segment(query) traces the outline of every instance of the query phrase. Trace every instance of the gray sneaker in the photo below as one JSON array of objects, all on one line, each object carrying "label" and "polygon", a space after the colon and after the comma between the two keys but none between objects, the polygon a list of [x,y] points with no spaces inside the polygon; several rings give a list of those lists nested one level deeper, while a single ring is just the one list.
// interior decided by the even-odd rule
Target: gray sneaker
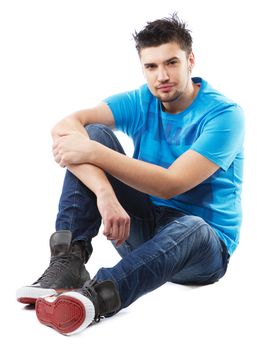
[{"label": "gray sneaker", "polygon": [[53,233],[50,238],[51,261],[48,267],[39,279],[31,285],[25,286],[17,290],[16,295],[17,301],[27,304],[34,304],[37,298],[52,295],[56,295],[63,292],[79,288],[81,288],[86,281],[90,279],[90,276],[84,265],[88,259],[92,251],[92,246],[90,253],[87,253],[84,242],[82,241],[72,242],[72,233],[67,230],[61,230]]}]

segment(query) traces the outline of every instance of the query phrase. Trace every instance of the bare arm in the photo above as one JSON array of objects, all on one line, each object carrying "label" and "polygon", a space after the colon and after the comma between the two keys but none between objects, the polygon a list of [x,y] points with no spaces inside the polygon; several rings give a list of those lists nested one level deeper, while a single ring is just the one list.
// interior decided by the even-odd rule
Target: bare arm
[{"label": "bare arm", "polygon": [[108,240],[115,240],[118,247],[122,243],[128,238],[130,229],[130,218],[129,216],[120,204],[111,185],[102,169],[90,164],[70,164],[67,168],[84,184],[96,194],[96,203],[101,216],[103,220],[104,228],[103,234],[107,237]]},{"label": "bare arm", "polygon": [[219,166],[193,150],[188,150],[177,159],[168,169],[138,160],[130,158],[124,155],[120,154],[101,145],[97,144],[95,149],[99,148],[98,151],[91,153],[92,163],[103,169],[115,177],[132,187],[138,190],[164,199],[168,199],[179,194],[186,192],[199,184],[216,172],[219,168]]},{"label": "bare arm", "polygon": [[[106,189],[106,193],[111,193],[112,189],[103,171],[107,172],[128,185],[140,191],[162,198],[167,199],[187,191],[201,183],[219,169],[217,165],[198,153],[190,150],[181,155],[168,169],[128,157],[112,150],[94,141],[89,140],[83,131],[76,128],[69,132],[59,132],[58,136],[58,140],[54,142],[53,151],[56,161],[62,166],[66,166],[91,189],[95,192],[99,201],[107,196],[100,197],[97,188]],[[95,115],[96,121],[111,126],[114,124],[112,113],[106,105],[102,105],[99,110],[106,114],[107,122],[103,123],[101,113],[96,113],[89,112],[88,117],[91,123]],[[109,237],[125,237],[124,232],[127,232],[127,216],[123,217],[122,229],[119,229],[119,219],[113,219],[114,224],[108,225],[112,227],[111,232],[115,232]],[[73,118],[82,125],[86,124],[86,113],[82,112]],[[110,203],[115,203],[117,199],[112,193],[109,201],[105,201],[102,207],[107,208]],[[90,174],[84,170],[91,166]],[[119,238],[119,242],[124,241]]]},{"label": "bare arm", "polygon": [[[72,114],[66,117],[56,124],[52,130],[52,134],[53,142],[55,143],[61,138],[65,135],[68,135],[74,133],[78,135],[83,136],[86,140],[90,140],[84,126],[91,124],[98,123],[113,126],[114,124],[114,119],[111,111],[107,105],[102,103],[94,108],[79,111]],[[101,169],[94,166],[88,164],[77,166],[73,163],[67,164],[64,165],[76,176],[89,188],[97,195],[103,192],[103,189],[105,189],[109,192],[111,192],[110,188],[111,186],[104,173]]]},{"label": "bare arm", "polygon": [[[88,164],[67,164],[67,169],[71,172],[95,194],[98,208],[103,220],[104,228],[103,234],[110,240],[115,240],[118,247],[122,243],[128,238],[130,226],[130,218],[118,201],[111,185],[102,169],[94,165]],[[78,111],[63,119],[55,125],[52,131],[52,135],[54,143],[64,135],[75,133],[81,135],[88,140],[89,138],[85,128],[86,125],[97,123],[104,124],[113,127],[114,125],[114,121],[112,113],[107,105],[102,103],[94,108]]]},{"label": "bare arm", "polygon": [[85,131],[85,126],[91,124],[95,124],[97,123],[106,125],[110,127],[114,127],[114,119],[111,111],[108,106],[104,103],[100,103],[99,105],[93,108],[88,109],[79,111],[72,114],[66,117],[56,124],[52,130],[52,135],[54,142],[61,136],[68,134],[72,132],[78,132],[82,134],[87,136],[86,129]]},{"label": "bare arm", "polygon": [[219,169],[220,167],[195,151],[189,150],[180,156],[168,169],[139,160],[133,159],[110,149],[94,141],[87,140],[82,135],[72,134],[63,137],[55,145],[54,152],[56,156],[56,161],[60,164],[69,164],[70,162],[87,163],[93,164],[109,173],[121,181],[138,190],[162,198],[167,199],[189,190],[201,183]]}]

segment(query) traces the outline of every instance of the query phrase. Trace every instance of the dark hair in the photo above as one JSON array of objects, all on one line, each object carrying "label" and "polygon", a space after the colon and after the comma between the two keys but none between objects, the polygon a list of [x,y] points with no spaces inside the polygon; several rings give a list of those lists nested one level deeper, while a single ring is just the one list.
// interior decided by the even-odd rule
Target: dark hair
[{"label": "dark hair", "polygon": [[136,44],[136,48],[139,54],[142,49],[148,47],[154,47],[171,42],[175,42],[180,45],[180,48],[185,51],[189,55],[192,51],[192,39],[190,31],[187,27],[186,23],[182,22],[177,15],[177,13],[174,13],[167,17],[150,22],[147,22],[147,25],[140,31],[133,34],[134,39]]}]

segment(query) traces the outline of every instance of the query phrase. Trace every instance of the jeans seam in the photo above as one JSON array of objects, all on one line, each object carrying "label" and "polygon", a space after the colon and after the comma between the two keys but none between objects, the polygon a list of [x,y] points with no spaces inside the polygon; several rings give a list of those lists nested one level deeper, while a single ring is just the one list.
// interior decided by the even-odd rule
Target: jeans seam
[{"label": "jeans seam", "polygon": [[[112,136],[114,135],[112,131],[113,130],[110,130],[110,134],[106,129],[107,128],[101,128],[101,131],[110,137],[112,142],[114,146],[115,147],[109,147],[112,149],[119,152],[120,153],[126,154],[125,153],[121,144],[117,138],[117,140]],[[118,141],[118,145],[117,146],[116,141]],[[118,150],[118,148],[121,148],[121,150]]]},{"label": "jeans seam", "polygon": [[73,208],[71,217],[70,226],[70,230],[72,230],[72,226],[75,220],[74,219],[75,216],[74,213],[75,212],[77,213],[77,209],[76,212],[74,209],[75,204],[75,200],[77,192],[78,184],[78,180],[77,178],[76,185],[76,186],[73,193],[73,201],[72,206]]}]

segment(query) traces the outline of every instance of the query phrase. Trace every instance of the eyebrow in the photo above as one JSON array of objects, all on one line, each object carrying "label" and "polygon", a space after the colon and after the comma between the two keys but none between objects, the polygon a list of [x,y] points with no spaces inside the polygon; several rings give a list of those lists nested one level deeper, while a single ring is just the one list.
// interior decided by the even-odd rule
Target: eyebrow
[{"label": "eyebrow", "polygon": [[[179,57],[175,56],[173,57],[172,57],[164,61],[163,63],[169,63],[171,61],[175,60],[179,60]],[[146,67],[150,65],[156,65],[156,63],[150,62],[148,63],[144,63],[145,68]]]}]

